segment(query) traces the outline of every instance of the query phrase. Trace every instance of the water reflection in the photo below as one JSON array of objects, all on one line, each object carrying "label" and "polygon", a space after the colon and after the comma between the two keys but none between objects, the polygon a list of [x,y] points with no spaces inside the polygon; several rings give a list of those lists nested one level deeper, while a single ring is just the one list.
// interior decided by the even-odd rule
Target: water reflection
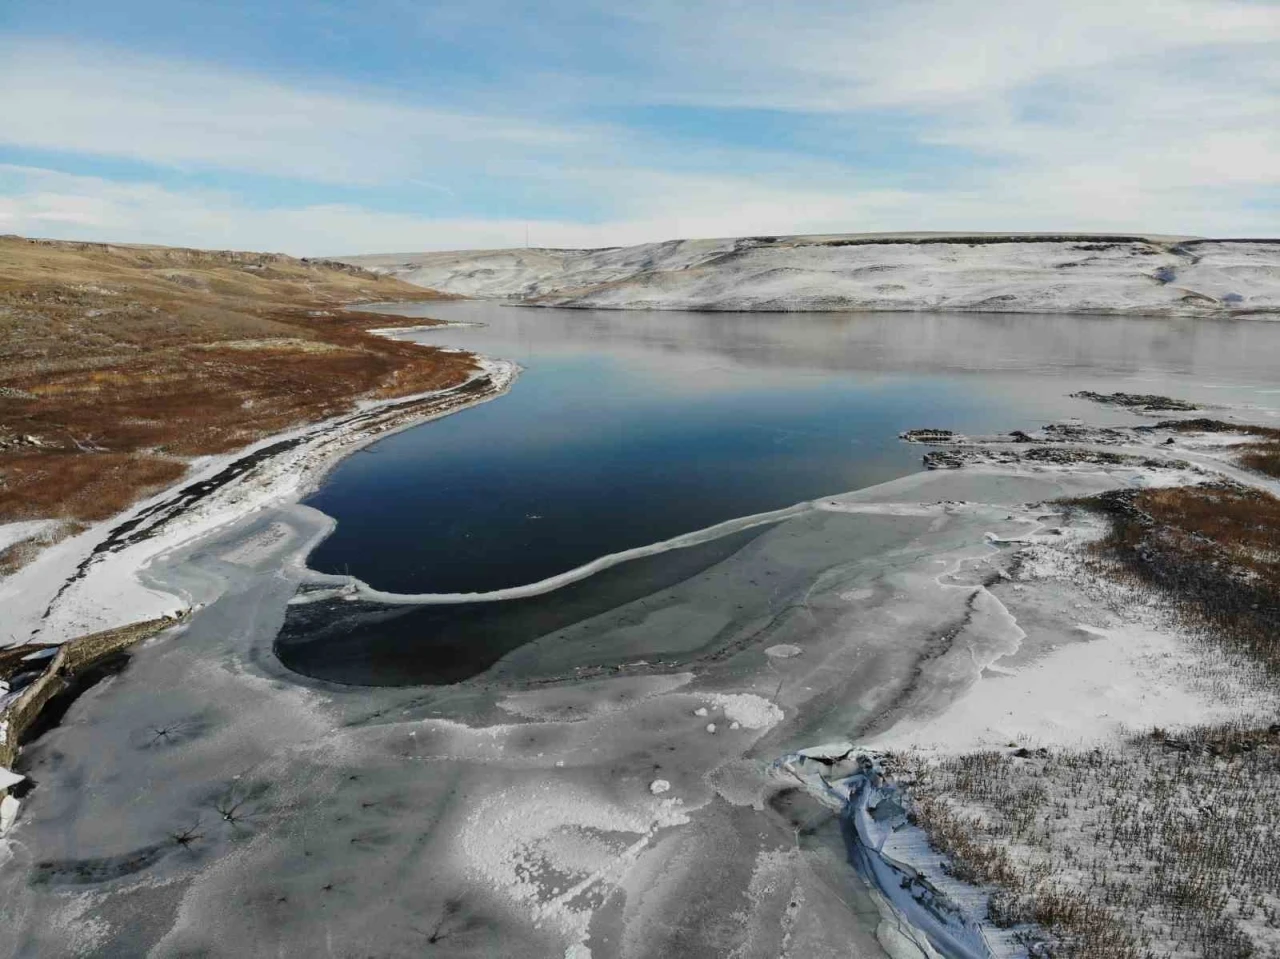
[{"label": "water reflection", "polygon": [[394,592],[461,592],[490,590],[533,582],[609,553],[660,540],[724,520],[894,478],[918,468],[920,451],[897,442],[899,430],[925,425],[985,433],[1079,416],[1098,422],[1130,422],[1135,417],[1068,398],[1075,389],[1156,391],[1204,401],[1280,404],[1274,370],[1280,361],[1280,325],[1256,322],[985,314],[709,314],[516,309],[485,301],[407,307],[404,312],[486,325],[421,334],[418,339],[518,360],[526,369],[510,396],[385,440],[343,463],[309,502],[339,520],[337,530],[310,558],[314,569],[350,572],[378,587]]}]

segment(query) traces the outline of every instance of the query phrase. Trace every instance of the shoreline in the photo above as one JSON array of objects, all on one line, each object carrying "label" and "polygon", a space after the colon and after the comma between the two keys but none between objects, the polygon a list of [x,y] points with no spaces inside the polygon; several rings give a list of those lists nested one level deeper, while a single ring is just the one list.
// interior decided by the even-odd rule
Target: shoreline
[{"label": "shoreline", "polygon": [[[496,672],[467,687],[337,690],[325,683],[290,682],[265,658],[275,618],[294,591],[297,561],[327,528],[326,517],[303,506],[268,512],[169,553],[146,575],[183,587],[228,577],[219,600],[193,614],[180,642],[160,638],[99,692],[78,705],[79,719],[34,745],[26,761],[41,790],[17,824],[21,841],[0,877],[18,914],[52,931],[46,917],[68,909],[29,884],[29,849],[48,856],[50,837],[75,836],[66,863],[102,862],[131,848],[161,848],[137,878],[83,888],[81,903],[101,903],[100,936],[117,927],[112,902],[182,881],[182,909],[158,928],[170,951],[215,929],[236,943],[260,941],[279,912],[247,912],[240,927],[223,921],[244,897],[278,903],[280,882],[306,915],[306,890],[334,880],[331,870],[358,869],[329,903],[361,910],[386,897],[383,868],[430,871],[404,874],[394,888],[413,887],[411,915],[434,914],[438,896],[465,893],[466,911],[528,931],[531,954],[554,954],[651,927],[597,906],[611,889],[635,889],[669,910],[711,882],[717,896],[707,918],[743,908],[737,892],[749,886],[752,929],[767,916],[800,913],[815,942],[860,942],[868,955],[921,956],[889,899],[879,903],[850,867],[834,817],[819,835],[802,807],[792,820],[771,814],[789,808],[770,763],[842,729],[876,731],[938,704],[984,696],[977,667],[1008,647],[1008,626],[995,607],[973,620],[966,599],[1027,536],[1048,536],[1045,499],[1145,483],[1155,471],[1128,466],[1016,467],[1007,464],[927,471],[840,496],[779,526],[729,562],[739,584],[722,597],[723,570],[699,578],[681,607],[693,611],[716,596],[730,610],[779,555],[813,561],[768,611],[767,632],[748,610],[740,640],[684,660],[681,670],[622,669],[585,679],[570,672],[551,684]],[[210,803],[226,792],[248,795],[263,824],[236,846],[236,827],[208,826]],[[428,847],[384,845],[377,857],[360,856],[365,843],[415,826],[434,837]],[[149,784],[145,806],[104,821],[100,809],[119,809],[142,775]],[[1013,618],[1032,619],[1011,585],[988,586]],[[411,944],[380,918],[379,949],[406,952]],[[170,837],[204,815],[194,857]],[[540,870],[587,870],[568,892]],[[951,653],[938,654],[939,630],[962,629]],[[1047,653],[1044,637],[1027,641],[1015,659]],[[831,539],[846,544],[838,559],[812,554]],[[598,626],[602,635],[636,629],[635,620]],[[59,936],[25,924],[27,942]],[[299,919],[285,930],[310,937],[315,929]],[[653,870],[671,870],[670,881],[650,887]],[[1065,630],[1063,637],[1084,655],[1093,652]],[[228,899],[226,882],[244,893]]]},{"label": "shoreline", "polygon": [[[43,550],[32,562],[0,582],[0,602],[16,613],[7,625],[17,647],[39,638],[43,642],[64,642],[83,634],[125,626],[134,621],[182,613],[181,596],[166,596],[141,584],[136,575],[164,553],[186,545],[263,508],[300,500],[314,489],[341,459],[384,437],[493,399],[507,393],[519,373],[517,364],[476,355],[477,372],[455,387],[386,400],[357,400],[351,412],[267,437],[234,453],[199,458],[179,483],[134,505],[130,509]],[[185,494],[191,503],[174,503]]]},{"label": "shoreline", "polygon": [[1280,307],[1260,307],[1255,309],[1205,308],[1108,308],[1073,305],[1069,308],[1038,308],[1021,305],[1003,307],[998,304],[918,306],[886,305],[836,305],[826,308],[806,304],[793,307],[732,304],[721,306],[698,305],[683,306],[641,301],[625,304],[576,303],[571,301],[536,302],[504,296],[475,296],[470,298],[496,302],[503,306],[534,309],[552,309],[617,312],[664,312],[702,314],[743,313],[782,316],[793,314],[873,314],[881,313],[930,314],[964,313],[1045,316],[1084,316],[1211,321],[1249,320],[1267,322],[1280,322]]},{"label": "shoreline", "polygon": [[[393,431],[407,429],[467,407],[500,396],[510,388],[517,375],[517,367],[503,361],[480,361],[494,366],[485,366],[468,384],[490,375],[490,389],[483,397],[470,399],[446,410],[422,411],[407,411],[397,407],[418,405],[442,398],[466,385],[443,391],[390,401],[379,402],[347,415],[264,440],[230,457],[235,462],[287,439],[300,439],[300,446],[287,449],[269,463],[275,467],[276,488],[268,482],[252,496],[230,503],[223,503],[224,511],[219,513],[216,502],[208,511],[213,515],[196,516],[194,521],[179,532],[183,537],[179,539],[165,539],[166,534],[172,536],[173,530],[150,541],[156,545],[148,552],[144,542],[141,557],[132,556],[137,559],[132,571],[125,571],[130,579],[137,581],[137,573],[175,552],[190,551],[202,540],[211,538],[215,533],[240,522],[253,512],[269,507],[277,507],[296,502],[324,478],[325,474],[343,457]],[[880,484],[814,502],[796,504],[783,510],[752,517],[742,517],[662,543],[606,557],[563,575],[579,574],[574,579],[579,579],[595,571],[596,564],[607,560],[609,565],[631,558],[627,553],[653,551],[658,548],[678,548],[681,540],[707,535],[726,526],[736,526],[747,520],[753,525],[800,517],[812,512],[841,513],[847,515],[908,517],[939,522],[950,513],[954,515],[969,510],[976,517],[991,513],[992,519],[1005,512],[1004,508],[993,510],[992,504],[982,500],[948,504],[946,500],[935,503],[916,502],[910,498],[918,488],[931,488],[940,483],[942,488],[951,489],[948,479],[956,480],[964,488],[963,480],[973,480],[974,488],[983,488],[983,479],[988,480],[987,487],[991,487],[1000,478],[1016,480],[1025,479],[1045,480],[1057,475],[1065,482],[1072,471],[1058,466],[1030,467],[1022,471],[1006,465],[977,465],[950,472],[950,479],[940,471],[924,471]],[[646,841],[652,836],[657,846],[659,831],[678,827],[688,822],[694,808],[680,808],[661,804],[643,831]],[[1196,458],[1199,464],[1229,475],[1226,469],[1238,471],[1238,467],[1228,467],[1209,452],[1170,448],[1151,449],[1143,448],[1141,452],[1166,458]],[[1021,542],[1016,536],[1003,531],[999,534],[988,533],[981,544],[970,548],[970,552],[977,551],[979,561],[986,549],[1004,547]],[[1005,516],[1006,521],[1018,517],[1019,522],[1034,522],[1031,535],[1036,535],[1047,525],[1042,521],[1034,518],[1032,509],[1023,507],[1009,507],[1009,516]],[[898,698],[891,700],[888,714],[893,718],[887,729],[894,729],[910,716],[909,704]],[[880,889],[892,913],[902,918],[910,918],[909,906],[904,913],[905,904],[895,902],[892,895],[892,881]],[[307,555],[323,535],[322,531],[291,553],[293,563],[304,568]],[[1146,484],[1157,471],[1147,467],[1117,467],[1116,475],[1131,474]],[[163,502],[166,496],[172,497],[173,489],[138,506],[127,515],[136,516]],[[482,739],[487,735],[493,737],[509,735],[504,726],[481,725],[475,734]],[[787,703],[786,711],[788,720],[799,720],[805,704],[802,698],[799,703]],[[945,571],[933,578],[937,585],[952,585],[942,581],[944,576],[953,575],[960,567],[962,556],[956,560],[954,571],[949,560]],[[1086,465],[1079,471],[1082,476],[1106,476],[1109,484],[1111,475],[1100,467]],[[572,919],[570,936],[572,940],[585,942],[585,927],[577,927],[577,919]],[[738,697],[749,697],[768,704],[767,690],[760,688],[752,693],[732,693]],[[227,468],[228,462],[206,463],[205,476]],[[539,584],[532,584],[516,590],[536,588],[553,589],[555,585],[547,585],[560,577],[554,577]],[[936,551],[927,557],[930,562],[942,562],[939,557],[948,558],[946,551]],[[975,690],[970,689],[952,701],[952,705],[973,697]],[[495,870],[490,878],[499,883],[507,882],[504,873]],[[846,805],[851,808],[856,798],[865,805],[865,794],[851,795]],[[563,902],[558,898],[550,901],[546,909],[562,908]],[[248,484],[253,473],[252,468],[236,479]],[[771,716],[771,720],[763,728],[762,737],[779,721]],[[766,740],[760,749],[773,749],[773,740]],[[863,818],[854,820],[854,827],[867,826]],[[971,955],[966,951],[958,949],[947,954],[956,955]],[[1129,448],[1110,446],[1111,451],[1129,452]],[[360,420],[363,425],[351,423],[359,417],[369,417],[368,421]],[[512,888],[524,895],[524,885]],[[190,485],[199,479],[191,478],[182,485]],[[462,731],[452,730],[451,735],[463,736]],[[854,814],[859,810],[846,808],[845,813]],[[904,951],[893,951],[893,955],[909,955]],[[1002,641],[998,635],[992,634],[997,645]],[[653,681],[661,681],[670,677],[653,677]],[[884,939],[888,933],[881,936],[883,946],[889,949]],[[297,466],[298,473],[288,469],[291,465]],[[827,777],[822,776],[823,785],[828,787]],[[154,593],[144,585],[138,584],[141,589]],[[783,709],[774,703],[780,717]],[[893,881],[899,881],[899,873],[894,873]],[[469,602],[477,597],[473,595],[462,602]],[[725,725],[731,716],[726,710]],[[913,946],[923,955],[923,947]],[[1000,497],[993,497],[997,504],[1002,502]],[[974,657],[972,665],[977,667],[978,659]],[[814,754],[818,750],[801,750]],[[259,481],[272,479],[259,476]],[[397,416],[407,417],[397,422]],[[403,598],[398,598],[398,602],[408,602]],[[677,800],[662,800],[663,804]],[[558,913],[551,912],[552,918],[557,917]],[[787,658],[787,662],[795,663],[794,659]],[[701,668],[703,663],[691,664]],[[1157,476],[1157,484],[1164,480]],[[462,727],[470,731],[476,727]],[[187,515],[186,520],[192,520],[192,515]],[[481,749],[477,756],[486,754]],[[155,583],[154,576],[147,579]],[[805,659],[801,658],[799,662],[804,665]],[[884,922],[889,922],[887,913]],[[701,698],[709,699],[705,693]],[[975,441],[973,447],[980,446]]]},{"label": "shoreline", "polygon": [[[990,753],[1036,758],[1107,749],[1120,750],[1148,735],[1178,744],[1181,736],[1222,724],[1275,729],[1280,696],[1260,666],[1233,652],[1208,653],[1156,598],[1143,597],[1065,559],[1099,540],[1104,532],[1087,516],[1066,516],[1051,530],[1046,520],[1021,537],[986,537],[992,547],[1017,547],[1014,575],[998,567],[990,583],[1013,582],[1012,590],[1032,589],[1037,582],[1076,578],[1075,591],[1092,599],[1109,592],[1106,605],[1122,604],[1124,610],[1107,629],[1080,624],[1076,628],[1093,636],[1082,646],[1051,646],[1026,658],[1028,636],[1014,615],[979,582],[974,596],[990,598],[996,609],[983,612],[1004,635],[987,655],[968,650],[978,675],[970,688],[943,705],[914,716],[908,711],[864,737],[791,750],[771,766],[779,780],[797,782],[806,793],[837,812],[845,824],[851,864],[878,892],[887,913],[898,917],[891,954],[926,957],[938,952],[950,959],[1027,956],[1030,946],[1049,949],[1053,940],[1038,940],[1045,927],[1025,919],[994,922],[994,899],[1009,895],[999,883],[956,876],[956,867],[973,868],[939,847],[940,839],[915,819],[914,775],[930,763]],[[1218,480],[1274,496],[1280,486],[1274,478],[1236,466],[1211,442],[1196,448],[1150,450],[1138,446],[1082,444],[1081,449],[1168,454],[1205,475],[1191,485]],[[953,437],[948,440],[923,440],[925,446],[987,451],[1007,445],[1008,439]],[[1130,690],[1123,703],[1106,699],[1106,712],[1094,700],[1101,675],[1106,686]],[[960,471],[1007,468],[978,464],[956,467]],[[1228,685],[1235,698],[1213,705]],[[958,799],[959,816],[972,812]],[[970,834],[982,834],[976,818]],[[1147,461],[1146,475],[1159,468]]]}]

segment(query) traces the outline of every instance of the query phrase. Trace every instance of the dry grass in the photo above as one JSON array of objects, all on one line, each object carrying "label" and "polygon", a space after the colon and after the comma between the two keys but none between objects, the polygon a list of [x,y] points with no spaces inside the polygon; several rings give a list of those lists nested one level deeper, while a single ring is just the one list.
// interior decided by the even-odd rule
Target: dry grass
[{"label": "dry grass", "polygon": [[1276,442],[1252,444],[1238,456],[1239,463],[1245,467],[1270,476],[1280,478],[1280,441]]},{"label": "dry grass", "polygon": [[[961,880],[995,887],[987,912],[991,921],[1009,928],[1033,922],[1052,936],[1052,955],[1112,959],[1176,956],[1236,959],[1280,954],[1280,722],[1221,726],[1170,733],[1157,729],[1130,742],[1087,750],[1014,748],[941,758],[906,752],[892,758],[895,774],[909,786],[915,820],[950,861],[950,870]],[[1258,490],[1226,485],[1114,492],[1070,504],[1102,513],[1111,527],[1084,559],[1085,570],[1118,586],[1128,600],[1156,609],[1193,637],[1244,663],[1256,663],[1271,681],[1280,680],[1280,501]]]},{"label": "dry grass", "polygon": [[0,521],[44,517],[89,521],[111,515],[151,489],[182,475],[181,458],[227,451],[283,429],[344,412],[356,398],[401,396],[455,384],[472,369],[469,357],[369,335],[367,328],[423,324],[348,308],[353,301],[433,300],[437,294],[353,267],[275,255],[42,241],[0,236]]},{"label": "dry grass", "polygon": [[1233,424],[1205,418],[1165,421],[1156,425],[1154,429],[1166,429],[1181,432],[1214,432],[1243,433],[1256,437],[1256,441],[1245,445],[1237,457],[1237,462],[1242,466],[1273,477],[1280,477],[1280,429],[1260,426]]},{"label": "dry grass", "polygon": [[1280,810],[1273,799],[1280,790],[1280,727],[1256,729],[1225,727],[1190,730],[1176,739],[1159,730],[1124,745],[1090,750],[1000,750],[937,760],[911,753],[895,757],[899,775],[911,779],[916,821],[951,859],[951,870],[959,879],[996,886],[988,908],[991,921],[1006,928],[1034,922],[1053,936],[1053,954],[1101,959],[1143,959],[1158,956],[1203,956],[1229,959],[1280,954],[1280,858],[1273,854],[1280,836]]},{"label": "dry grass", "polygon": [[5,483],[0,488],[0,515],[22,519],[32,519],[69,514],[82,522],[103,519],[115,514],[143,495],[175,483],[187,469],[181,460],[133,454],[105,453],[89,455],[59,451],[47,453],[18,453],[3,458]]},{"label": "dry grass", "polygon": [[1142,589],[1158,604],[1170,610],[1187,631],[1259,662],[1274,676],[1280,678],[1280,500],[1259,490],[1226,484],[1220,485],[1109,493],[1081,503],[1086,507],[1104,513],[1111,523],[1110,533],[1092,548],[1094,573]]}]

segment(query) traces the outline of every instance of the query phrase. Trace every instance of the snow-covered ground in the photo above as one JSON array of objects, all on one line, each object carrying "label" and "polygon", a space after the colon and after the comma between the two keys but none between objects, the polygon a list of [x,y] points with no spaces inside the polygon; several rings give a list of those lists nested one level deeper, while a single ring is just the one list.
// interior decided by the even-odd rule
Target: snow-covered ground
[{"label": "snow-covered ground", "polygon": [[357,256],[346,261],[445,292],[474,297],[500,297],[531,305],[592,308],[751,311],[919,310],[1176,315],[1280,315],[1280,243],[1165,237],[990,237],[849,235],[673,241],[598,250],[521,249]]},{"label": "snow-covered ground", "polygon": [[[841,811],[859,839],[854,859],[908,926],[897,944],[900,955],[929,956],[934,948],[951,957],[1026,956],[1029,944],[1044,934],[1024,921],[999,927],[988,919],[988,902],[998,887],[961,880],[929,834],[905,814],[912,804],[911,776],[964,757],[1054,756],[1105,755],[1111,767],[1128,769],[1135,778],[1127,795],[1118,790],[1083,801],[1070,781],[1049,797],[1061,811],[1046,820],[1044,850],[1009,845],[1014,857],[1049,867],[1070,893],[1098,884],[1111,854],[1095,847],[1099,806],[1120,802],[1144,809],[1143,780],[1153,765],[1130,740],[1158,728],[1173,739],[1196,727],[1223,724],[1265,728],[1280,711],[1280,693],[1262,665],[1186,634],[1161,604],[1137,589],[1100,579],[1083,561],[1085,547],[1105,533],[1107,524],[1089,514],[1066,514],[1034,504],[1011,509],[1005,519],[1025,525],[1018,535],[986,534],[987,555],[970,549],[937,556],[936,588],[968,594],[968,616],[941,642],[941,650],[919,666],[917,681],[926,690],[947,690],[943,697],[912,692],[894,721],[860,740],[823,743],[786,754],[774,765],[779,777],[797,779],[816,798]],[[1151,469],[1129,478],[1129,486],[1190,485],[1221,477],[1275,494],[1277,481],[1233,465],[1232,449],[1251,440],[1247,433],[1186,433],[1149,429],[1097,431],[1102,442],[1083,446],[1152,454],[1183,465],[1165,472]],[[990,822],[1013,815],[999,804],[997,813],[967,799],[944,797],[978,844],[987,840]],[[1255,945],[1278,939],[1243,903],[1240,916]],[[1162,946],[1184,955],[1170,929],[1149,916],[1132,924],[1152,926]],[[997,438],[952,437],[957,445],[1002,453]],[[887,755],[911,770],[905,788],[880,768]],[[1096,866],[1068,868],[1052,857],[1073,854]],[[977,459],[979,472],[1023,468],[1008,460],[994,467]],[[1150,893],[1137,876],[1128,881],[1136,897],[1159,898]],[[1226,765],[1207,758],[1204,777],[1213,781]],[[1053,465],[1039,469],[1088,470],[1090,465]],[[1033,769],[1022,786],[1042,789]]]}]

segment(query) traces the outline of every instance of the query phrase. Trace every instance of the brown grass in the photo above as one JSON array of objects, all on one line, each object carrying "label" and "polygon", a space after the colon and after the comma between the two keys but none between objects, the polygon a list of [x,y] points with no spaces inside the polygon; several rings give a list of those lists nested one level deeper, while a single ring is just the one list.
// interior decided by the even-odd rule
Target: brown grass
[{"label": "brown grass", "polygon": [[1119,579],[1149,592],[1158,603],[1171,609],[1187,628],[1208,640],[1249,656],[1280,678],[1280,500],[1264,492],[1233,484],[1139,491],[1118,491],[1081,502],[1088,508],[1103,512],[1111,521],[1111,532],[1093,548],[1099,574]]},{"label": "brown grass", "polygon": [[[1157,729],[1128,743],[1091,749],[1003,749],[945,758],[906,752],[891,758],[891,772],[909,785],[913,817],[949,860],[948,869],[959,880],[994,886],[987,913],[992,922],[1008,928],[1033,923],[1050,935],[1051,955],[1101,959],[1145,959],[1166,954],[1229,958],[1280,954],[1274,946],[1280,927],[1280,857],[1275,856],[1275,838],[1280,832],[1280,723],[1264,722],[1166,731]],[[1093,547],[1085,566],[1146,596],[1201,641],[1258,663],[1273,678],[1280,678],[1280,500],[1256,489],[1224,485],[1114,492],[1071,503],[1108,517],[1111,531]]]},{"label": "brown grass", "polygon": [[1254,444],[1247,448],[1238,458],[1239,463],[1247,468],[1275,477],[1280,478],[1280,442]]},{"label": "brown grass", "polygon": [[993,924],[1009,929],[1032,921],[1051,935],[1052,955],[1118,959],[1192,955],[1230,959],[1273,954],[1256,948],[1258,939],[1273,939],[1280,926],[1280,863],[1268,842],[1280,825],[1274,797],[1280,786],[1280,727],[1221,726],[1186,729],[1176,737],[1160,730],[1123,744],[1085,750],[995,750],[946,758],[906,752],[892,758],[893,764],[911,783],[913,817],[951,861],[947,870],[961,880],[993,885],[987,913]]},{"label": "brown grass", "polygon": [[436,300],[440,295],[353,267],[277,255],[44,241],[0,236],[0,521],[42,517],[94,520],[111,515],[154,487],[172,482],[183,472],[182,457],[224,452],[283,429],[344,412],[357,398],[401,396],[455,384],[473,368],[469,357],[369,335],[368,328],[430,323],[420,318],[402,320],[348,307],[354,301]]},{"label": "brown grass", "polygon": [[19,453],[2,458],[5,482],[0,489],[0,515],[21,519],[33,519],[69,514],[80,520],[91,521],[106,518],[122,510],[139,497],[173,483],[184,474],[187,465],[180,460],[136,454],[103,453],[91,455],[63,452],[47,453]]},{"label": "brown grass", "polygon": [[1156,425],[1154,429],[1166,429],[1181,432],[1235,432],[1248,434],[1257,438],[1256,442],[1245,445],[1237,457],[1237,462],[1242,466],[1273,477],[1280,477],[1280,429],[1260,426],[1235,424],[1204,418],[1165,421]]}]

